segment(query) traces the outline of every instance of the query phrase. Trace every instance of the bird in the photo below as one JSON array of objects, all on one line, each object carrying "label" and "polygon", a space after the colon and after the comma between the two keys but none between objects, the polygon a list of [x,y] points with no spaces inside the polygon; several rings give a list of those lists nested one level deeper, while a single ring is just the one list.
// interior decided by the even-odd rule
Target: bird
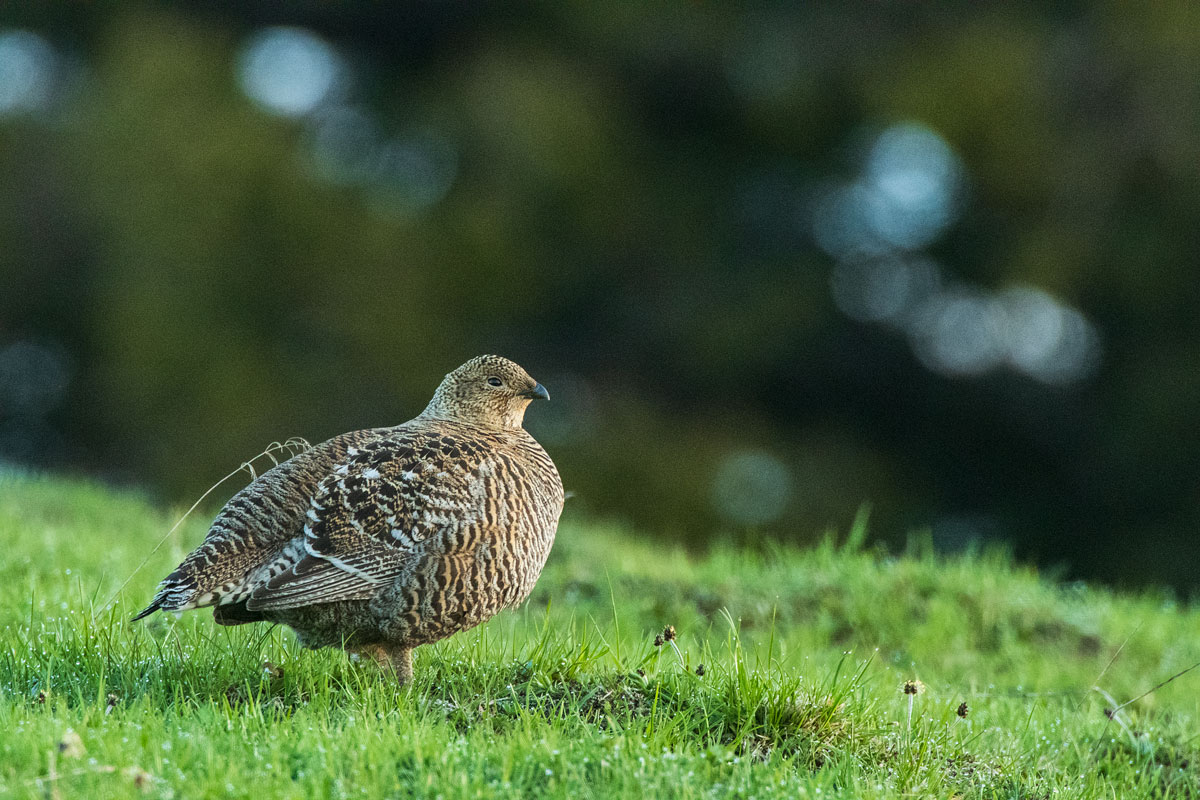
[{"label": "bird", "polygon": [[230,626],[263,621],[290,626],[304,648],[337,647],[375,660],[404,685],[413,679],[412,650],[471,628],[529,597],[551,550],[565,498],[561,478],[550,456],[522,426],[530,402],[549,399],[548,390],[514,362],[494,354],[475,357],[445,376],[421,414],[400,425],[342,433],[271,468],[233,496],[218,513],[204,539],[160,584],[152,602],[134,618],[213,606],[215,623]]}]

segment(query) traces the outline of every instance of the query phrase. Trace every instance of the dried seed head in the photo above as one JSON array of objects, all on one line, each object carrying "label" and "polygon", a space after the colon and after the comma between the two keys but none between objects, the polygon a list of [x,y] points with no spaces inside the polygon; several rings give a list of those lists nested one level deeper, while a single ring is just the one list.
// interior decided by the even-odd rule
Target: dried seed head
[{"label": "dried seed head", "polygon": [[969,710],[968,704],[966,702],[962,702],[958,707],[956,712],[958,717],[962,718],[966,718],[968,716]]},{"label": "dried seed head", "polygon": [[640,668],[636,669],[636,674],[640,677],[645,678],[646,674],[644,670],[645,669]]},{"label": "dried seed head", "polygon": [[705,673],[705,668],[703,663],[699,663],[697,666],[695,671],[696,675],[702,677]]},{"label": "dried seed head", "polygon": [[673,625],[667,625],[664,629],[661,635],[664,641],[669,642],[675,640],[676,636],[676,631]]},{"label": "dried seed head", "polygon": [[664,639],[662,634],[657,634],[655,638],[653,643],[656,648],[661,647],[664,643]]},{"label": "dried seed head", "polygon": [[916,679],[907,680],[903,685],[903,693],[907,695],[916,695],[924,693],[926,687],[920,680]]}]

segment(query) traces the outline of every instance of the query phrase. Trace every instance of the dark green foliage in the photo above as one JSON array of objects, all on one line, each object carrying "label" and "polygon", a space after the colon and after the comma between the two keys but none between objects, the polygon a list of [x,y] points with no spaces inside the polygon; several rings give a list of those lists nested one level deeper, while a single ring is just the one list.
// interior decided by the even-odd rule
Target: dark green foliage
[{"label": "dark green foliage", "polygon": [[[54,113],[0,117],[0,352],[13,341],[47,346],[66,376],[62,395],[31,411],[0,402],[0,458],[85,469],[149,484],[164,498],[189,498],[266,443],[299,434],[311,440],[413,416],[444,372],[479,352],[502,352],[530,368],[556,399],[529,422],[558,462],[577,505],[689,543],[742,527],[713,493],[721,465],[732,453],[765,449],[790,471],[790,501],[755,533],[796,541],[849,514],[867,496],[877,502],[875,534],[900,545],[910,525],[932,523],[943,546],[956,526],[1013,539],[1021,556],[1116,580],[1194,586],[1199,513],[1194,490],[1200,347],[1197,265],[1200,27],[1190,0],[1166,0],[1132,14],[1117,5],[1024,3],[979,10],[972,5],[672,4],[549,4],[339,3],[3,4],[0,31],[17,25],[45,35],[71,64]],[[1091,381],[1058,389],[1003,369],[979,378],[945,378],[923,367],[900,334],[845,319],[829,297],[831,259],[814,244],[809,217],[822,188],[852,177],[878,131],[909,119],[931,127],[959,154],[967,177],[952,226],[927,248],[950,282],[997,292],[1018,283],[1042,288],[1094,320],[1104,340],[1101,370]],[[368,164],[358,184],[323,180],[309,122],[266,115],[239,90],[236,59],[248,36],[271,24],[304,25],[335,45],[360,76],[345,101],[373,117],[382,137],[435,136],[453,151],[453,184],[438,202],[416,209]]]}]

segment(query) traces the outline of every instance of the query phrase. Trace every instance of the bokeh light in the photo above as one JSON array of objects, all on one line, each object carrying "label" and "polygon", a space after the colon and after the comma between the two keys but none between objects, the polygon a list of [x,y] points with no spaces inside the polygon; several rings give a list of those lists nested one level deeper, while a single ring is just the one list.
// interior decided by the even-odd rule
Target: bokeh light
[{"label": "bokeh light", "polygon": [[1001,305],[986,295],[961,287],[955,287],[931,297],[917,313],[909,330],[913,350],[924,365],[936,372],[954,376],[968,376],[979,375],[1000,365],[1005,357],[1005,322]]},{"label": "bokeh light", "polygon": [[907,121],[887,128],[871,144],[859,178],[833,186],[821,195],[812,213],[813,237],[820,248],[838,259],[830,276],[830,291],[839,310],[855,321],[887,325],[905,333],[919,362],[934,372],[955,377],[980,376],[1006,364],[1021,373],[1049,385],[1064,385],[1090,377],[1099,365],[1101,351],[1098,331],[1079,311],[1063,306],[1043,291],[1032,287],[1014,287],[998,294],[964,283],[944,280],[939,266],[921,251],[944,234],[960,214],[964,168],[949,144],[929,127]]},{"label": "bokeh light", "polygon": [[248,96],[268,112],[286,117],[298,117],[311,113],[332,97],[333,91],[347,76],[347,67],[332,46],[310,31],[292,27],[271,27],[256,33],[245,46],[239,59],[238,74],[243,89]]},{"label": "bokeh light", "polygon": [[868,221],[875,234],[894,247],[912,250],[923,247],[935,241],[956,218],[961,170],[958,159],[946,141],[931,129],[915,123],[906,123],[891,127],[878,137],[868,156],[863,180],[868,192]]},{"label": "bokeh light", "polygon": [[840,261],[831,274],[831,286],[834,299],[839,309],[849,317],[858,321],[888,324],[897,327],[905,327],[918,308],[939,290],[941,283],[940,270],[935,262],[924,256],[887,255],[876,259],[855,259]]},{"label": "bokeh light", "polygon": [[315,176],[334,185],[356,187],[365,190],[368,205],[380,215],[404,217],[416,215],[442,200],[450,190],[457,174],[458,156],[454,143],[438,132],[428,130],[385,138],[382,128],[374,115],[361,106],[340,105],[325,109],[310,117],[305,147],[306,162]]},{"label": "bokeh light", "polygon": [[0,31],[0,115],[36,112],[45,109],[50,103],[59,63],[58,57],[52,45],[43,37],[32,32],[20,29]]},{"label": "bokeh light", "polygon": [[1099,333],[1082,313],[1059,303],[1046,293],[1033,287],[1014,287],[995,295],[958,285],[931,296],[907,322],[907,329],[914,351],[923,364],[939,373],[955,376],[979,375],[1005,364],[1030,377],[1048,385],[1064,385],[1083,380],[1093,375],[1100,363],[1101,347]]},{"label": "bokeh light", "polygon": [[1014,287],[1001,294],[999,299],[1004,312],[1007,358],[1015,368],[1044,383],[1062,385],[1089,378],[1099,366],[1101,353],[1100,337],[1094,326],[1078,311],[1060,304],[1044,291],[1031,287]]},{"label": "bokeh light", "polygon": [[722,459],[717,468],[712,489],[713,502],[720,514],[728,520],[741,525],[756,525],[771,522],[783,514],[791,497],[793,481],[791,470],[778,458],[763,450],[745,450],[732,453]]},{"label": "bokeh light", "polygon": [[813,237],[819,247],[830,255],[840,259],[852,259],[879,256],[889,251],[888,243],[880,238],[871,223],[872,207],[876,202],[869,187],[860,182],[849,182],[828,190],[817,202],[813,214]]},{"label": "bokeh light", "polygon": [[342,186],[361,185],[370,180],[376,153],[382,137],[380,127],[372,115],[360,106],[341,105],[320,111],[312,119],[306,136],[308,161],[316,176],[332,184]]},{"label": "bokeh light", "polygon": [[457,154],[451,142],[443,136],[426,133],[394,138],[384,143],[376,150],[368,197],[372,207],[381,213],[400,216],[416,214],[443,199],[452,186],[457,170]]},{"label": "bokeh light", "polygon": [[958,158],[945,140],[928,127],[914,123],[903,123],[888,128],[876,139],[869,152],[860,178],[831,187],[817,203],[812,220],[814,240],[825,252],[839,259],[876,255],[897,250],[918,250],[936,241],[957,217],[962,171]]}]

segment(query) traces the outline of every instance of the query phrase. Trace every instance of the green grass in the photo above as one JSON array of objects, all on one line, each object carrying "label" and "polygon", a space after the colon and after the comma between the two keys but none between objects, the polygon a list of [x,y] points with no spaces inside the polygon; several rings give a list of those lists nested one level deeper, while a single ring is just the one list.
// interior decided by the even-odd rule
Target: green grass
[{"label": "green grass", "polygon": [[[132,580],[113,609],[103,605],[171,525],[171,516],[136,497],[85,484],[2,474],[0,483],[0,797],[324,798],[329,797],[840,797],[1087,798],[1200,797],[1200,668],[1107,717],[1104,709],[1133,698],[1200,659],[1200,611],[1159,594],[1124,595],[1079,585],[1058,585],[994,552],[942,559],[917,544],[900,559],[830,542],[812,550],[715,548],[701,559],[659,544],[650,536],[567,521],[532,600],[480,628],[418,651],[414,686],[399,690],[370,665],[353,663],[339,651],[300,651],[287,631],[260,626],[220,628],[206,611],[130,624],[127,618],[150,597],[155,583],[204,532],[204,518],[189,519]],[[669,623],[679,632],[676,641],[656,648],[653,639]],[[901,687],[910,678],[924,682],[925,692],[906,696]]]}]

